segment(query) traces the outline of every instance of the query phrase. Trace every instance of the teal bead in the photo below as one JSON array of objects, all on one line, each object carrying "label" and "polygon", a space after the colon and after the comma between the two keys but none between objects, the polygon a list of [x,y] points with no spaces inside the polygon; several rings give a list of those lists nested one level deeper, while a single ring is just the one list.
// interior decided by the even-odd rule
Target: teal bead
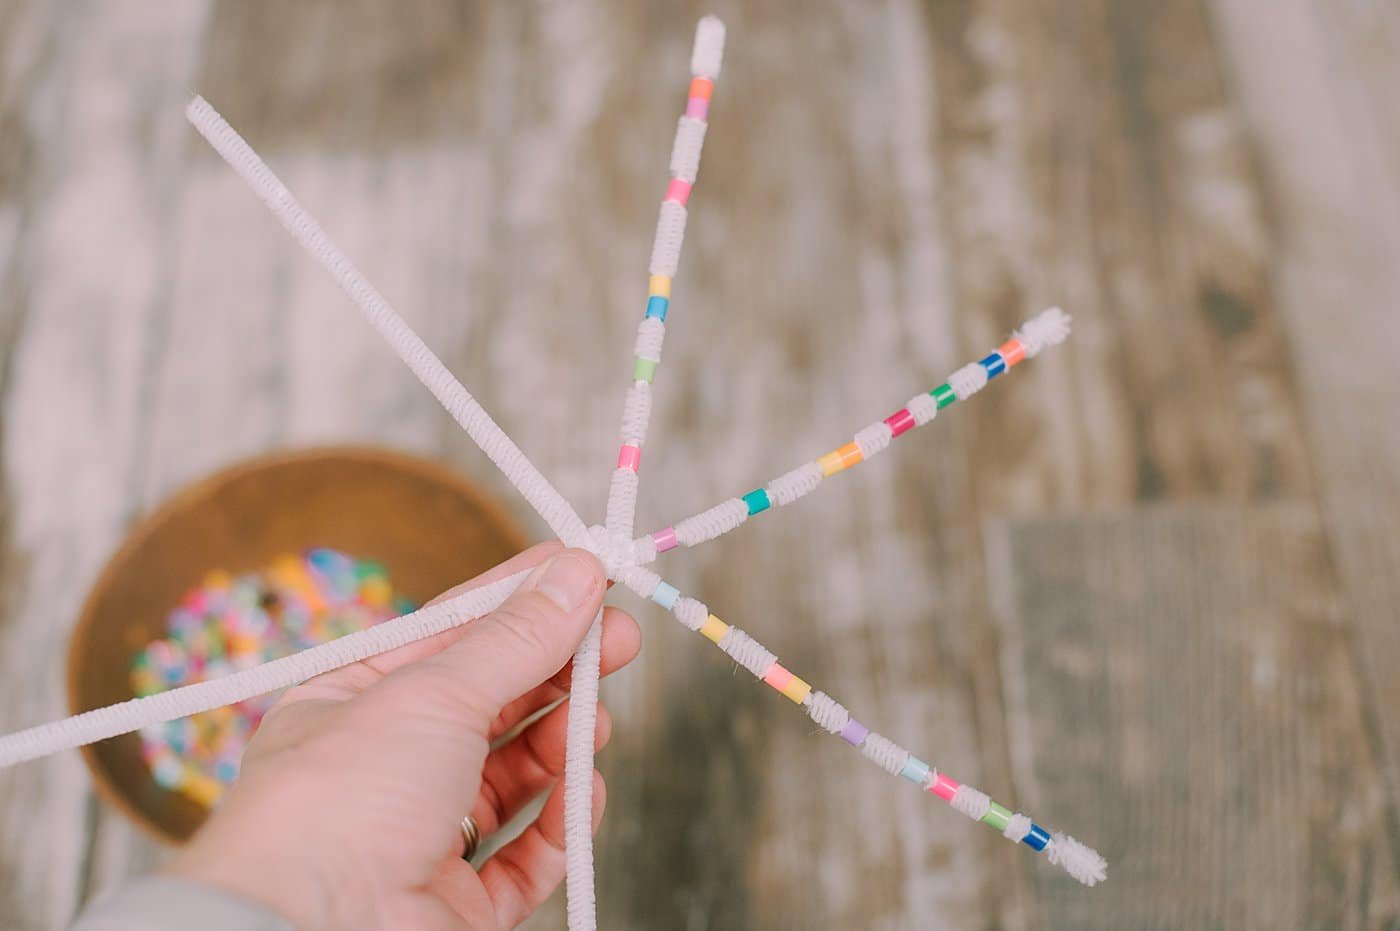
[{"label": "teal bead", "polygon": [[758,488],[741,497],[748,507],[748,514],[752,516],[768,509],[771,505],[766,489],[762,488]]}]

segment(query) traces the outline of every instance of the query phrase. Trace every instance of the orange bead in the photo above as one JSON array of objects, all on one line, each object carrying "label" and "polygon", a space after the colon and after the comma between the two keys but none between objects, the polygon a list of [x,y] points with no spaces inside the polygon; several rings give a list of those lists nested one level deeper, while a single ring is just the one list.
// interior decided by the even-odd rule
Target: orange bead
[{"label": "orange bead", "polygon": [[694,77],[690,84],[688,96],[691,98],[697,98],[707,100],[712,99],[713,87],[713,82],[711,79],[702,77]]},{"label": "orange bead", "polygon": [[1024,346],[1016,339],[1010,339],[997,350],[1003,358],[1007,367],[1009,368],[1024,360],[1025,356]]}]

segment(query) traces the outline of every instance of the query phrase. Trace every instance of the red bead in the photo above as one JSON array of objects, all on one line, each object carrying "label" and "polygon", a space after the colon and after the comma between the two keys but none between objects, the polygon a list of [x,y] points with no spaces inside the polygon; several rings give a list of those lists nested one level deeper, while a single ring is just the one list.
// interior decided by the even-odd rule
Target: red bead
[{"label": "red bead", "polygon": [[890,426],[893,436],[896,438],[916,425],[915,417],[906,409],[902,409],[885,419],[885,423]]}]

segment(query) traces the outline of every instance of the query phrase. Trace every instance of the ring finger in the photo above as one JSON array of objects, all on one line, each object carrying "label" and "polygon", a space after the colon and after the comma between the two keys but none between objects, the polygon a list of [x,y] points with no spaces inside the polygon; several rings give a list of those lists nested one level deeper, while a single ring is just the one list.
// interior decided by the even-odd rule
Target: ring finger
[{"label": "ring finger", "polygon": [[[483,770],[481,790],[470,813],[484,837],[494,833],[532,801],[553,787],[562,777],[565,765],[569,703],[567,699],[528,727],[516,738],[492,751],[488,756]],[[596,752],[605,746],[611,734],[611,718],[605,707],[599,704],[594,744]]]}]

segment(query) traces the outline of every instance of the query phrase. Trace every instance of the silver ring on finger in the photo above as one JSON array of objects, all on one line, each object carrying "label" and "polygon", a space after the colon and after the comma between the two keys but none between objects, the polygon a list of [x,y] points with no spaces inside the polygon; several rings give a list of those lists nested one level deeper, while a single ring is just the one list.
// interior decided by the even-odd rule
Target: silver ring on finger
[{"label": "silver ring on finger", "polygon": [[469,862],[479,849],[482,838],[481,830],[475,819],[468,815],[461,820],[461,828],[465,844],[462,859]]}]

